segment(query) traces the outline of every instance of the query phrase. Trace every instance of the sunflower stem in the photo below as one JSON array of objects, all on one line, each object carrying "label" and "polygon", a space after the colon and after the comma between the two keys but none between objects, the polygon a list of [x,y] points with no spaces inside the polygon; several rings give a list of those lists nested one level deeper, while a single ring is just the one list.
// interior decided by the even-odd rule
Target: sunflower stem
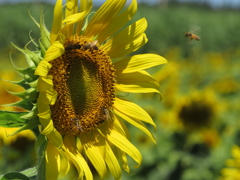
[{"label": "sunflower stem", "polygon": [[45,140],[38,148],[37,152],[38,158],[38,171],[36,180],[46,180],[46,166],[45,153],[47,145],[47,141]]}]

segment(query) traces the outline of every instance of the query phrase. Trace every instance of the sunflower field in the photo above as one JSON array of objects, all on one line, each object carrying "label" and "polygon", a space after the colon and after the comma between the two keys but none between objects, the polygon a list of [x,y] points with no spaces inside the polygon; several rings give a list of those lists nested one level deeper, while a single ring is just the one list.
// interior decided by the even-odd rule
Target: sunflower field
[{"label": "sunflower field", "polygon": [[[142,155],[142,164],[136,168],[136,163],[129,157],[130,173],[123,171],[122,180],[240,180],[240,125],[239,121],[240,115],[240,71],[240,38],[239,31],[240,27],[239,18],[240,13],[239,9],[212,9],[206,5],[178,3],[174,1],[170,3],[160,3],[155,6],[150,6],[143,4],[139,4],[137,13],[128,25],[143,17],[147,19],[148,26],[146,32],[148,43],[132,54],[155,53],[167,59],[168,63],[147,70],[158,82],[161,95],[156,93],[136,94],[125,92],[119,96],[134,102],[146,110],[156,124],[156,129],[148,124],[144,124],[152,131],[156,144],[140,130],[126,123],[132,144],[136,146]],[[25,57],[11,45],[11,42],[22,48],[29,42],[29,35],[38,41],[39,37],[39,30],[29,16],[28,10],[37,21],[42,7],[44,14],[46,27],[50,29],[53,18],[54,4],[36,3],[23,3],[19,4],[0,4],[0,64],[0,106],[0,110],[24,112],[26,110],[13,106],[3,106],[20,100],[8,92],[22,92],[22,88],[8,82],[21,80],[20,76],[14,69],[10,59],[14,59],[14,64],[22,67],[26,67]],[[9,136],[17,129],[0,127],[0,175],[16,171],[20,172],[36,165],[37,161],[35,145],[35,138],[32,132],[27,130],[13,136]],[[67,175],[60,174],[59,180],[77,179],[77,170],[73,168]],[[192,40],[184,36],[184,32],[191,32],[199,36],[200,41]],[[95,179],[100,179],[91,163],[89,166]],[[110,173],[105,176],[105,179],[114,179]],[[28,48],[34,50],[33,44],[29,43]],[[97,10],[98,6],[93,8]]]}]

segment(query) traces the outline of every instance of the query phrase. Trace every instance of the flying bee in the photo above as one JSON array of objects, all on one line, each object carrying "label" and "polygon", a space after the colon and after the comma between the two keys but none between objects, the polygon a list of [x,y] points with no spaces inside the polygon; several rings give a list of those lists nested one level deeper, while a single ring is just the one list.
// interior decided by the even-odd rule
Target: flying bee
[{"label": "flying bee", "polygon": [[190,32],[186,32],[185,31],[184,36],[190,39],[190,41],[194,39],[198,41],[201,39],[197,36],[197,35]]},{"label": "flying bee", "polygon": [[94,50],[98,50],[99,48],[97,44],[98,42],[98,40],[94,40],[96,41],[86,43],[83,47],[84,50],[89,50],[87,49]]}]

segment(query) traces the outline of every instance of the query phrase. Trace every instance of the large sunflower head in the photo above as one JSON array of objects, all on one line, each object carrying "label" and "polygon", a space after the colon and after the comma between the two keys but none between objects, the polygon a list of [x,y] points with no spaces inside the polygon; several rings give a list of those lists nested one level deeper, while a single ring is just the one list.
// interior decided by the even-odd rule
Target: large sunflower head
[{"label": "large sunflower head", "polygon": [[[66,4],[62,4],[62,0],[57,0],[54,10],[53,24],[50,33],[45,26],[41,15],[40,24],[34,20],[40,29],[41,37],[39,46],[34,43],[39,51],[20,50],[28,55],[30,67],[27,72],[27,76],[24,80],[31,85],[27,87],[32,108],[30,113],[22,116],[26,119],[39,123],[39,136],[37,144],[43,154],[45,163],[41,163],[39,170],[45,169],[45,173],[38,173],[40,178],[57,179],[60,169],[60,157],[72,162],[78,171],[79,178],[93,179],[88,163],[92,164],[102,179],[106,173],[108,168],[116,180],[121,178],[121,164],[123,169],[129,172],[127,155],[131,156],[139,165],[141,161],[141,155],[137,148],[129,141],[130,134],[123,121],[124,120],[146,133],[155,144],[154,138],[143,122],[156,126],[147,112],[137,105],[120,97],[118,92],[143,93],[156,93],[160,95],[158,83],[145,69],[167,62],[164,58],[155,54],[142,54],[131,56],[126,55],[137,50],[147,42],[145,31],[147,27],[147,20],[143,18],[124,28],[127,22],[132,19],[137,10],[137,1],[133,0],[127,9],[123,10],[126,0],[108,0],[94,13],[90,13],[92,6],[92,0],[67,0]],[[66,174],[70,168],[66,168]]]}]

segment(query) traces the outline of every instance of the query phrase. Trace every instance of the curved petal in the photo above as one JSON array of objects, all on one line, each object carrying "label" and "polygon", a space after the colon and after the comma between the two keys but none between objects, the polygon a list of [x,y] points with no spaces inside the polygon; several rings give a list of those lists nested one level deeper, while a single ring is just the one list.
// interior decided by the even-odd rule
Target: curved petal
[{"label": "curved petal", "polygon": [[[85,16],[87,16],[91,10],[92,8],[92,0],[81,0],[80,5],[80,12],[84,12],[85,10],[86,14]],[[77,25],[76,32],[78,34],[80,33],[83,27],[83,24],[84,20],[80,20]]]},{"label": "curved petal", "polygon": [[97,171],[100,177],[103,179],[107,171],[105,162],[103,158],[100,150],[99,147],[100,146],[98,142],[94,143],[90,143],[96,141],[95,137],[92,136],[92,134],[86,134],[88,135],[82,134],[84,135],[80,135],[80,138],[85,152],[87,156]]},{"label": "curved petal", "polygon": [[80,164],[80,163],[77,158],[73,153],[68,150],[68,147],[67,149],[64,145],[63,148],[63,149],[68,158],[70,159],[76,168],[78,172],[80,177],[83,175],[82,170]]},{"label": "curved petal", "polygon": [[79,153],[78,149],[76,145],[76,141],[75,139],[76,137],[65,136],[64,139],[64,144],[66,148],[70,151],[72,158],[73,162],[75,165],[79,173],[79,178],[83,178],[83,172],[87,180],[92,180],[93,178],[91,171],[87,163],[80,153]]},{"label": "curved petal", "polygon": [[[159,88],[159,83],[149,74],[145,71],[143,70],[141,71],[129,73],[116,73],[117,79],[117,84],[134,84],[138,85],[140,83],[148,83],[152,85],[148,86],[157,89]],[[132,78],[129,78],[130,77]]]},{"label": "curved petal", "polygon": [[[120,91],[126,92],[137,93],[158,93],[160,96],[160,101],[162,97],[158,89],[159,89],[159,83],[150,75],[145,71],[142,70],[142,71],[130,73],[117,73],[117,84],[115,84],[116,89]],[[130,77],[132,78],[129,78]]]},{"label": "curved petal", "polygon": [[130,40],[127,45],[120,46],[117,48],[113,50],[110,50],[110,52],[108,52],[108,55],[112,58],[117,58],[125,56],[137,50],[147,43],[148,40],[146,35],[145,33],[143,34],[139,37],[134,40]]},{"label": "curved petal", "polygon": [[[73,15],[78,12],[78,0],[68,0],[66,1],[65,16],[65,21],[69,16]],[[68,36],[70,36],[73,32],[74,27],[71,23],[71,26],[70,23],[67,27],[67,32],[69,33]],[[64,23],[64,21],[61,22]],[[66,28],[66,26],[63,27]]]},{"label": "curved petal", "polygon": [[47,75],[50,68],[51,68],[51,64],[47,63],[50,61],[56,59],[56,58],[61,56],[64,52],[64,48],[63,44],[58,41],[55,41],[49,48],[46,53],[43,60],[41,61],[35,71],[35,75],[44,76],[46,76]]},{"label": "curved petal", "polygon": [[43,92],[47,90],[49,90],[53,88],[52,76],[46,76],[42,77],[39,77],[38,80],[37,91],[39,92]]},{"label": "curved petal", "polygon": [[55,129],[51,118],[51,112],[48,104],[42,101],[41,100],[41,93],[40,95],[37,102],[38,110],[39,113],[38,114],[39,119],[44,129],[42,129],[44,130],[40,133],[46,135],[49,140],[51,141],[54,146],[59,148],[61,147],[63,142],[62,141],[62,137],[59,132]]},{"label": "curved petal", "polygon": [[130,117],[132,119],[137,119],[141,121],[145,122],[152,125],[154,128],[155,130],[156,126],[152,119],[146,111],[136,104],[132,102],[123,99],[117,98],[115,98],[114,107],[114,108]]},{"label": "curved petal", "polygon": [[107,28],[103,31],[100,32],[98,36],[98,40],[100,44],[104,41],[109,38],[118,31],[129,21],[130,21],[135,14],[137,10],[137,0],[133,0],[130,6],[124,12],[119,15],[115,16],[111,21],[111,24],[109,24],[108,28]]},{"label": "curved petal", "polygon": [[113,21],[112,20],[119,12],[123,7],[126,1],[127,0],[107,0],[98,10],[91,20],[84,34],[86,37],[90,37],[98,35],[101,32],[108,28],[109,24]]},{"label": "curved petal", "polygon": [[151,133],[148,129],[140,120],[136,119],[132,119],[127,116],[127,115],[121,112],[117,109],[115,109],[114,112],[122,118],[134,126],[141,130],[147,135],[151,138],[151,139],[156,145],[156,141],[155,139]]},{"label": "curved petal", "polygon": [[[125,45],[126,46],[130,42],[137,38],[143,34],[147,27],[147,22],[145,18],[143,18],[133,23],[121,31],[117,34],[111,39],[105,43],[105,44],[101,47],[107,51],[112,51],[116,49],[120,46],[121,46]],[[119,44],[120,42],[120,45]]]},{"label": "curved petal", "polygon": [[108,143],[105,140],[105,144],[102,148],[101,146],[101,151],[105,161],[109,169],[116,180],[120,180],[121,178],[121,169],[117,159],[116,158],[116,157]]},{"label": "curved petal", "polygon": [[54,17],[52,25],[52,29],[50,33],[50,43],[53,44],[56,40],[59,33],[62,27],[62,0],[57,0],[56,5],[55,3],[54,14],[53,18]]},{"label": "curved petal", "polygon": [[130,138],[130,134],[127,128],[124,123],[113,114],[113,120],[114,118],[113,124],[113,128],[118,132],[129,139]]},{"label": "curved petal", "polygon": [[135,160],[138,164],[139,165],[141,164],[142,158],[141,154],[136,147],[131,144],[126,138],[119,133],[114,130],[112,130],[109,135],[106,136],[106,137],[109,141],[120,149],[125,152]]},{"label": "curved petal", "polygon": [[122,162],[123,166],[122,164],[124,170],[129,173],[130,171],[130,167],[129,169],[127,157],[125,152],[119,149],[117,149],[118,157],[118,159]]},{"label": "curved petal", "polygon": [[66,2],[65,17],[67,17],[78,12],[78,0],[67,0]]},{"label": "curved petal", "polygon": [[50,61],[56,59],[56,58],[61,56],[64,52],[64,48],[63,44],[59,41],[55,41],[49,48],[46,52],[46,53],[43,60],[46,61]]},{"label": "curved petal", "polygon": [[49,62],[43,60],[43,61],[40,62],[36,69],[34,74],[37,75],[42,76],[46,76],[47,75],[49,70],[52,66]]},{"label": "curved petal", "polygon": [[113,63],[116,70],[116,73],[122,72],[123,73],[129,73],[146,69],[159,65],[166,63],[167,63],[167,60],[161,56],[160,56],[156,54],[138,54],[140,55],[136,55],[129,57],[125,58],[115,63]]},{"label": "curved petal", "polygon": [[158,93],[160,96],[160,101],[162,98],[162,96],[158,89],[155,88],[155,84],[153,84],[150,82],[138,82],[134,84],[115,84],[116,89],[120,91],[134,93]]},{"label": "curved petal", "polygon": [[45,152],[46,164],[46,180],[57,180],[60,170],[60,158],[59,153],[55,146],[48,142],[47,147]]}]

